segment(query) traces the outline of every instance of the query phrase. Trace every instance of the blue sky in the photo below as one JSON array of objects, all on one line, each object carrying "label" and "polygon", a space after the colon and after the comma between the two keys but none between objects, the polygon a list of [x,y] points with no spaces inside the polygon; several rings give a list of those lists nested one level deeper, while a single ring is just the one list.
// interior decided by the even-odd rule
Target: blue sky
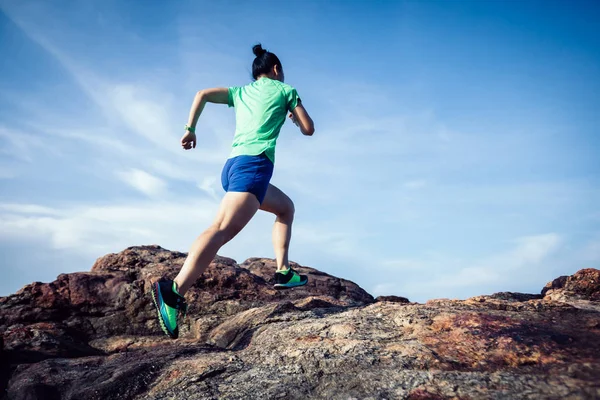
[{"label": "blue sky", "polygon": [[[155,244],[183,252],[211,221],[223,194],[219,180],[234,131],[234,111],[222,106],[208,105],[198,124],[199,142],[195,151],[181,151],[179,141],[195,91],[208,87],[249,84],[253,44],[260,42],[281,58],[288,82],[297,88],[317,127],[314,137],[303,137],[293,125],[285,124],[278,143],[274,183],[293,198],[297,211],[290,259],[354,281],[374,295],[397,294],[418,302],[440,297],[461,298],[499,291],[539,292],[547,280],[600,264],[600,7],[595,2],[514,1],[366,2],[352,1],[261,2],[10,1],[0,1],[0,251],[4,279],[0,283],[0,296],[12,293],[31,281],[51,281],[61,272],[89,270],[96,257],[134,245]],[[273,257],[270,238],[272,217],[263,213],[219,253],[241,262],[250,257]]]}]

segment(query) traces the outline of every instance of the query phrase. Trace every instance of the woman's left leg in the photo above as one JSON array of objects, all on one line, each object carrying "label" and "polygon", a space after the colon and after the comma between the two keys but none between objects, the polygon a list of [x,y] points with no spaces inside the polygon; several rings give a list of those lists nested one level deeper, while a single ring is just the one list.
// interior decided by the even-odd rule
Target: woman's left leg
[{"label": "woman's left leg", "polygon": [[264,200],[261,205],[260,209],[272,213],[276,215],[276,220],[273,229],[273,244],[276,257],[277,267],[274,278],[274,288],[279,289],[290,288],[305,285],[308,281],[308,277],[300,274],[289,266],[289,249],[295,210],[292,200],[284,193],[272,184],[269,184]]},{"label": "woman's left leg", "polygon": [[277,270],[284,270],[289,268],[289,261],[288,256],[295,210],[292,200],[283,192],[272,184],[269,184],[264,200],[260,207],[261,210],[269,212],[275,215],[276,219],[273,228],[272,235],[272,239],[277,265]]}]

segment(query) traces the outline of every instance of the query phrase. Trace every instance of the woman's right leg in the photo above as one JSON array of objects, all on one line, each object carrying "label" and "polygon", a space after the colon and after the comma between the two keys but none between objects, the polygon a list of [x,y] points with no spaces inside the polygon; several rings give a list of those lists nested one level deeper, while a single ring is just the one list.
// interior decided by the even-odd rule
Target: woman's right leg
[{"label": "woman's right leg", "polygon": [[222,200],[218,214],[213,224],[195,240],[192,246],[181,270],[175,279],[179,293],[183,296],[208,266],[215,256],[220,248],[238,234],[242,229],[251,219],[259,208],[260,205],[255,195],[247,192],[227,192]]},{"label": "woman's right leg", "polygon": [[292,226],[295,210],[292,200],[284,193],[279,189],[273,185],[269,184],[266,195],[259,209],[272,213],[276,215],[276,220],[273,229],[273,235],[272,239],[277,262],[277,270],[289,269],[289,263],[288,256],[292,230]]}]

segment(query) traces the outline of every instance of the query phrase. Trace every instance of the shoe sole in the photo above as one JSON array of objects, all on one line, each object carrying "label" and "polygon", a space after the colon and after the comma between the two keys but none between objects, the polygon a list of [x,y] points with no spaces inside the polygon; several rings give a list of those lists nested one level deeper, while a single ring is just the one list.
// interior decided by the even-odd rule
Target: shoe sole
[{"label": "shoe sole", "polygon": [[307,284],[308,280],[305,280],[305,281],[289,284],[276,284],[275,283],[274,288],[280,290],[287,289],[291,289],[291,288],[303,286]]},{"label": "shoe sole", "polygon": [[172,339],[176,339],[178,338],[178,334],[174,334],[170,333],[165,324],[160,311],[160,307],[158,303],[157,283],[153,283],[151,291],[153,302],[157,311],[159,323],[163,332],[169,337]]}]

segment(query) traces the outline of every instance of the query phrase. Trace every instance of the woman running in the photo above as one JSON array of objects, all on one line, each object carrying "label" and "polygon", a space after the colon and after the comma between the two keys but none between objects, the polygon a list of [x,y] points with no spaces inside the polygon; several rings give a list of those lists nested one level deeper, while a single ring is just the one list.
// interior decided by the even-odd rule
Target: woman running
[{"label": "woman running", "polygon": [[253,47],[254,59],[252,67],[254,82],[242,87],[216,88],[201,90],[196,94],[181,143],[184,150],[196,148],[195,126],[206,102],[225,104],[236,109],[236,129],[231,152],[222,172],[222,186],[226,192],[214,223],[194,241],[184,264],[175,280],[162,279],[152,285],[152,295],[163,331],[172,338],[178,338],[178,315],[187,311],[184,295],[213,260],[219,249],[239,233],[259,209],[275,214],[276,220],[273,229],[273,242],[277,263],[274,287],[279,288],[289,288],[307,284],[307,278],[289,267],[288,255],[294,211],[294,204],[288,196],[270,183],[274,167],[276,142],[287,113],[304,135],[311,136],[314,132],[314,124],[301,102],[296,89],[284,83],[284,72],[280,61],[276,55],[265,50],[258,44]]}]

